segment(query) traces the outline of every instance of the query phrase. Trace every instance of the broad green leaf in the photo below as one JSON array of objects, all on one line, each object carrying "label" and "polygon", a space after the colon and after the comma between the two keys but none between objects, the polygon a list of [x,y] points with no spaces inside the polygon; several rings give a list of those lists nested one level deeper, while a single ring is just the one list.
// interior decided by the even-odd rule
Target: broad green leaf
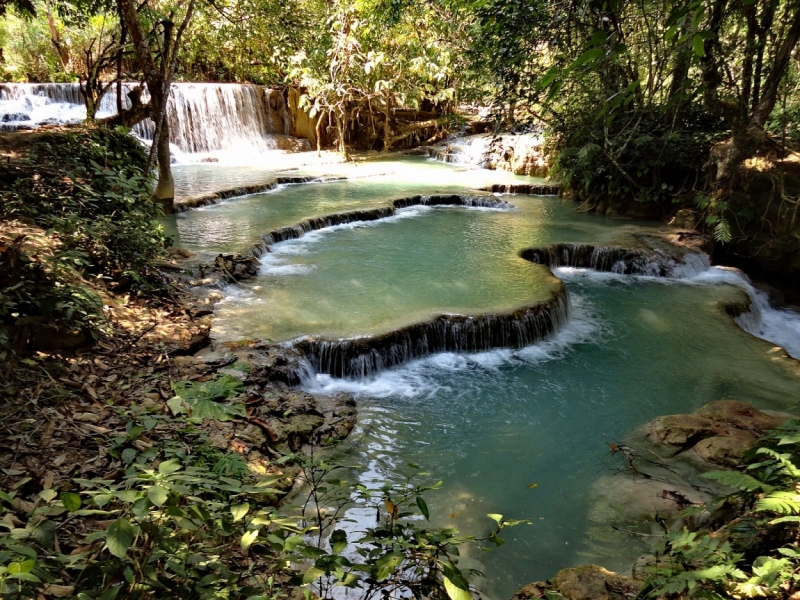
[{"label": "broad green leaf", "polygon": [[248,512],[250,508],[250,504],[246,502],[244,503],[238,504],[231,506],[230,510],[233,517],[233,521],[237,522],[245,517]]},{"label": "broad green leaf", "polygon": [[183,400],[179,395],[167,400],[166,404],[174,416],[187,412]]},{"label": "broad green leaf", "polygon": [[704,55],[704,41],[703,37],[699,35],[695,35],[692,41],[693,49],[696,56],[701,57]]},{"label": "broad green leaf", "polygon": [[56,536],[56,527],[54,522],[48,520],[44,520],[36,525],[30,532],[31,537],[42,546],[49,549],[54,547]]},{"label": "broad green leaf", "polygon": [[213,400],[201,398],[196,400],[187,402],[191,409],[191,417],[199,419],[213,419],[221,421],[229,421],[236,417],[242,417],[246,415],[246,411],[243,404],[221,404]]},{"label": "broad green leaf", "polygon": [[570,64],[567,70],[571,71],[587,63],[598,59],[604,54],[604,50],[598,48],[594,48],[584,52],[576,59]]},{"label": "broad green leaf", "polygon": [[326,574],[325,570],[312,566],[304,573],[303,578],[303,583],[311,583],[315,581]]},{"label": "broad green leaf", "polygon": [[397,552],[393,552],[384,555],[376,561],[376,565],[375,578],[380,581],[386,578],[392,574],[402,562],[404,558],[404,554]]},{"label": "broad green leaf", "polygon": [[43,490],[39,493],[39,497],[46,503],[51,502],[58,494],[56,490],[52,488],[47,489]]},{"label": "broad green leaf", "polygon": [[416,503],[426,520],[429,520],[429,510],[427,505],[425,501],[421,496],[416,496]]},{"label": "broad green leaf", "polygon": [[71,492],[63,492],[60,497],[61,501],[68,512],[72,513],[80,509],[82,502],[81,498],[77,493]]},{"label": "broad green leaf", "polygon": [[134,539],[134,531],[130,522],[123,518],[119,518],[110,525],[107,531],[106,546],[111,554],[119,558],[124,558]]},{"label": "broad green leaf", "polygon": [[468,589],[464,589],[458,585],[446,575],[444,577],[444,588],[451,600],[472,600],[472,595]]},{"label": "broad green leaf", "polygon": [[247,551],[251,545],[255,542],[259,534],[259,530],[257,529],[245,532],[241,537],[240,543],[243,550]]},{"label": "broad green leaf", "polygon": [[160,463],[158,469],[159,473],[164,474],[171,474],[176,472],[181,469],[181,465],[179,459],[171,459]]},{"label": "broad green leaf", "polygon": [[560,70],[557,66],[553,66],[538,80],[535,87],[539,90],[543,89],[550,85],[556,77],[559,74]]},{"label": "broad green leaf", "polygon": [[167,501],[169,494],[168,490],[162,486],[155,485],[151,487],[147,490],[147,495],[150,500],[153,504],[157,506],[161,506]]},{"label": "broad green leaf", "polygon": [[331,547],[334,554],[340,554],[346,548],[348,543],[347,538],[345,531],[341,530],[336,530],[331,534],[330,541]]}]

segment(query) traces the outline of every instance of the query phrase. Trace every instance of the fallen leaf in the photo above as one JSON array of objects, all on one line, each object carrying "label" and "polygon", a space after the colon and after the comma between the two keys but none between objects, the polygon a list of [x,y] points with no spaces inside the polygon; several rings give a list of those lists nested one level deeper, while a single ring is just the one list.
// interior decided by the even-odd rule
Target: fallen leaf
[{"label": "fallen leaf", "polygon": [[49,584],[42,590],[45,595],[53,596],[58,598],[71,596],[74,590],[74,586],[68,586],[52,584]]}]

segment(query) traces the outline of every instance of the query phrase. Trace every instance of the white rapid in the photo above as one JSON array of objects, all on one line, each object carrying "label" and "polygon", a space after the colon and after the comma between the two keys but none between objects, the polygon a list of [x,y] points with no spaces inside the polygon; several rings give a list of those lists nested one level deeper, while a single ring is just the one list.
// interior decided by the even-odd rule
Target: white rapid
[{"label": "white rapid", "polygon": [[[291,126],[290,115],[280,91],[254,85],[203,83],[177,83],[173,85],[167,114],[170,130],[174,162],[218,162],[244,164],[256,164],[268,151],[310,149],[307,144],[289,137]],[[74,83],[20,84],[0,84],[0,130],[32,129],[43,125],[80,123],[86,116],[79,85]],[[112,90],[103,97],[97,116],[102,118],[116,113],[116,95]],[[154,125],[149,119],[134,127],[134,134],[146,142],[152,139]],[[127,93],[132,84],[124,84],[123,100],[127,106]]]}]

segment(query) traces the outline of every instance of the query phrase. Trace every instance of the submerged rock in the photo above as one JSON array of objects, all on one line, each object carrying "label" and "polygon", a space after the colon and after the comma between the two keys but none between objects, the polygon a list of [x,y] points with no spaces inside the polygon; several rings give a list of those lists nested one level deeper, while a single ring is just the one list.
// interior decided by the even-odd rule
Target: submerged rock
[{"label": "submerged rock", "polygon": [[538,582],[525,586],[516,592],[511,600],[526,600],[544,598],[548,597],[547,592],[556,592],[568,600],[628,600],[636,596],[642,584],[632,578],[619,575],[597,565],[585,565],[561,570],[554,578],[545,582]]},{"label": "submerged rock", "polygon": [[694,414],[671,415],[657,418],[646,426],[648,436],[651,442],[677,446],[682,450],[691,449],[695,455],[708,463],[724,467],[732,468],[741,464],[744,454],[766,430],[779,425],[787,418],[768,414],[744,402],[729,399],[711,402],[702,407]]},{"label": "submerged rock", "polygon": [[692,445],[704,439],[715,435],[720,432],[720,425],[712,420],[701,416],[690,414],[680,414],[660,417],[648,424],[649,436],[652,441],[681,446]]}]

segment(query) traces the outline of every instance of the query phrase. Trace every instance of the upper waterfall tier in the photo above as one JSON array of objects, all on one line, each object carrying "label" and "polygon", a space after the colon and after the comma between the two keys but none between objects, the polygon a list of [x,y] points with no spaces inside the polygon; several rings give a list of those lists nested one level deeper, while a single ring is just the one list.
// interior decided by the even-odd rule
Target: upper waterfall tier
[{"label": "upper waterfall tier", "polygon": [[[241,155],[285,148],[285,144],[280,141],[291,132],[290,114],[280,91],[254,85],[203,83],[175,83],[172,89],[167,113],[172,143],[177,153],[235,152]],[[77,123],[87,116],[78,83],[15,84],[0,84],[0,126],[4,129],[25,129],[47,124]],[[97,117],[106,117],[116,113],[116,95],[113,89],[103,97]],[[154,125],[149,119],[134,127],[134,133],[146,140],[152,139]],[[127,83],[123,85],[123,104],[128,107],[127,91],[135,84]]]}]

